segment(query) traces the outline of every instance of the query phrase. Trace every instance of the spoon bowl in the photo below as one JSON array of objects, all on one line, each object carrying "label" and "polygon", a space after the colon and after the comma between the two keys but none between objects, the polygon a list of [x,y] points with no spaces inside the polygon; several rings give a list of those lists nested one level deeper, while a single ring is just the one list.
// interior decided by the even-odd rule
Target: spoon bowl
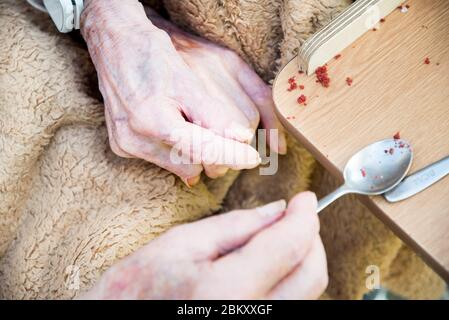
[{"label": "spoon bowl", "polygon": [[343,174],[345,182],[343,185],[319,201],[318,206],[318,213],[338,198],[345,194],[352,193],[367,195],[378,195],[386,192],[395,187],[406,175],[410,168],[413,158],[413,153],[409,143],[401,139],[385,139],[369,145],[362,149],[352,156],[346,165]]}]

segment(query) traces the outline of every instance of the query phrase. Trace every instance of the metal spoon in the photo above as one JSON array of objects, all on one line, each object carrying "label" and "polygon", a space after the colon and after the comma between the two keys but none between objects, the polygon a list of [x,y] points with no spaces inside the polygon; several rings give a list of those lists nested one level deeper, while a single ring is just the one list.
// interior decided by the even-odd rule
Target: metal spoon
[{"label": "metal spoon", "polygon": [[413,157],[413,153],[411,147],[406,141],[399,139],[388,139],[379,141],[367,146],[352,156],[346,165],[343,174],[345,183],[333,192],[321,199],[318,203],[318,213],[334,201],[345,194],[352,193],[367,195],[378,195],[386,192],[395,187],[406,175],[411,165]]}]

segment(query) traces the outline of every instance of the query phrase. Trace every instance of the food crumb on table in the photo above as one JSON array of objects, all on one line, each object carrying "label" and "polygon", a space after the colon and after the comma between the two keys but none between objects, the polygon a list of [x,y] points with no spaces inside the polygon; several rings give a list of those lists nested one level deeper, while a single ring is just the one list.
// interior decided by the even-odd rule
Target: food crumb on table
[{"label": "food crumb on table", "polygon": [[397,140],[401,139],[399,130],[398,132],[396,132],[393,136],[394,139]]},{"label": "food crumb on table", "polygon": [[300,104],[303,104],[305,106],[307,105],[306,100],[307,102],[307,97],[303,94],[302,94],[297,98],[297,102]]},{"label": "food crumb on table", "polygon": [[321,84],[324,87],[329,87],[330,81],[328,74],[327,66],[325,65],[318,67],[315,71],[315,72],[317,78],[316,82]]},{"label": "food crumb on table", "polygon": [[292,91],[296,89],[297,87],[297,85],[295,77],[290,77],[288,80],[289,88],[288,86],[287,91]]},{"label": "food crumb on table", "polygon": [[346,80],[347,85],[350,86],[352,85],[353,81],[354,80],[350,77],[347,77]]}]

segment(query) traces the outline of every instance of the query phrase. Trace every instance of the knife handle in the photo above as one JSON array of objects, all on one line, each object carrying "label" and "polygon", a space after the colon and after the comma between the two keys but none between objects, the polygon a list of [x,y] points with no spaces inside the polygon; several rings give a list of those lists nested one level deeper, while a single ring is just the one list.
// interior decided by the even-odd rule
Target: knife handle
[{"label": "knife handle", "polygon": [[384,194],[387,201],[392,202],[396,202],[407,198],[425,189],[434,183],[446,176],[449,172],[449,156],[448,156],[426,167],[407,177],[396,187],[392,190]]}]

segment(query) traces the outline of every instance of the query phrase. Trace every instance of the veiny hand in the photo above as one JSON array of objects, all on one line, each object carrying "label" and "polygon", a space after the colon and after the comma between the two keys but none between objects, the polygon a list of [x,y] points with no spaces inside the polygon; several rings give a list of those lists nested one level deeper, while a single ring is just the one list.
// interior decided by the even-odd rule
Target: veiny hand
[{"label": "veiny hand", "polygon": [[[225,174],[228,168],[243,169],[255,167],[261,162],[256,150],[249,146],[259,121],[258,108],[263,111],[272,107],[269,89],[245,63],[229,50],[199,40],[191,41],[190,45],[195,46],[195,50],[177,50],[166,32],[154,26],[146,16],[139,1],[87,1],[82,18],[82,31],[98,74],[99,85],[105,104],[105,114],[112,151],[121,156],[141,158],[156,164],[178,175],[188,186],[196,183],[203,168],[208,176],[214,178]],[[262,119],[266,126],[277,126],[276,120],[267,112],[262,112]],[[283,135],[278,149],[285,153],[285,141]],[[173,150],[178,157],[173,162]]]},{"label": "veiny hand", "polygon": [[97,284],[84,298],[97,299],[314,299],[319,297],[327,286],[327,271],[325,254],[319,234],[319,222],[316,212],[317,201],[314,193],[307,192],[298,195],[290,201],[287,210],[283,200],[250,210],[239,210],[207,218],[197,222],[175,227],[106,271]]},{"label": "veiny hand", "polygon": [[149,7],[145,7],[146,14],[154,25],[168,33],[177,51],[195,74],[206,80],[205,85],[208,92],[216,93],[220,96],[221,100],[238,107],[243,111],[256,109],[259,111],[263,128],[279,130],[279,141],[271,141],[268,132],[266,139],[273,151],[284,154],[287,148],[283,129],[275,115],[271,88],[255,73],[253,69],[240,58],[235,52],[183,31],[169,21],[162,18]]}]

